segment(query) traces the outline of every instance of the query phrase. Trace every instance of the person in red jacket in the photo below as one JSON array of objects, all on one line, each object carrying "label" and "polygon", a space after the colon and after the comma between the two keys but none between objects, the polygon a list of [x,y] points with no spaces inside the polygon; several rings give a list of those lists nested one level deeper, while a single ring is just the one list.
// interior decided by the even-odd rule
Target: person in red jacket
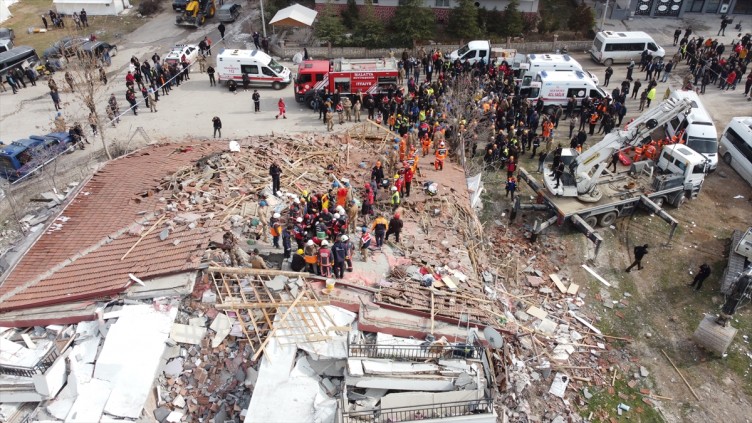
[{"label": "person in red jacket", "polygon": [[323,240],[321,243],[321,247],[318,252],[318,261],[320,276],[328,278],[332,276],[332,254],[329,248],[329,244],[327,240]]},{"label": "person in red jacket", "polygon": [[726,79],[726,85],[725,90],[731,89],[735,89],[736,84],[737,74],[735,70],[732,70],[728,75]]},{"label": "person in red jacket", "polygon": [[414,172],[411,166],[406,163],[404,173],[404,186],[403,184],[404,192],[401,194],[405,197],[410,197],[410,192],[411,184],[414,177]]},{"label": "person in red jacket", "polygon": [[281,115],[285,120],[286,118],[286,107],[283,98],[279,98],[278,105],[279,113],[276,117],[277,120]]},{"label": "person in red jacket", "polygon": [[507,178],[509,178],[513,177],[514,173],[515,172],[517,167],[516,162],[514,156],[511,156],[507,164]]}]

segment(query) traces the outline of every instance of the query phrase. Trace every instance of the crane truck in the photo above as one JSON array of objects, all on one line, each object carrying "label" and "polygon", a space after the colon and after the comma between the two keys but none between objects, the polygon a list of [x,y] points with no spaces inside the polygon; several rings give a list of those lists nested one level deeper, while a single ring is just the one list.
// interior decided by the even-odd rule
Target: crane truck
[{"label": "crane truck", "polygon": [[212,18],[216,12],[216,8],[214,0],[189,0],[185,7],[184,11],[180,14],[176,16],[176,25],[186,26],[199,27],[206,23],[206,19]]},{"label": "crane truck", "polygon": [[656,160],[646,160],[633,163],[627,170],[612,172],[607,170],[608,162],[617,151],[649,143],[655,134],[662,132],[662,127],[673,118],[691,110],[691,102],[685,99],[668,99],[637,118],[623,129],[607,134],[600,142],[581,153],[569,148],[562,149],[561,159],[566,169],[558,184],[551,169],[552,154],[548,157],[544,168],[542,184],[525,169],[520,168],[520,179],[526,182],[538,196],[534,204],[523,204],[519,195],[515,200],[515,205],[509,219],[514,219],[520,210],[535,210],[552,212],[553,216],[545,221],[537,220],[532,229],[531,240],[535,240],[544,229],[556,223],[561,224],[569,220],[594,243],[596,256],[603,239],[593,228],[597,225],[607,227],[613,224],[618,217],[632,214],[640,207],[648,209],[671,225],[670,239],[679,223],[661,208],[667,203],[678,208],[688,199],[695,198],[699,193],[708,169],[707,159],[682,144],[665,145]]}]

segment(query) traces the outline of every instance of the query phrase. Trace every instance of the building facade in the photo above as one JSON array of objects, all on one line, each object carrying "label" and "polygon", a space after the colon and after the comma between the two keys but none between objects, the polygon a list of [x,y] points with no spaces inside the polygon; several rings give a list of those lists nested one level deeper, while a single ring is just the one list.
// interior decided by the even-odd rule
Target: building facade
[{"label": "building facade", "polygon": [[[457,7],[458,2],[455,0],[424,0],[424,5],[433,10],[438,21],[445,21],[453,8]],[[372,0],[375,14],[385,21],[389,19],[394,15],[396,8],[404,1],[400,0]],[[490,10],[502,10],[506,8],[510,0],[476,0],[474,5]],[[336,10],[341,11],[347,7],[347,0],[315,0],[315,9],[320,12],[330,3]],[[519,10],[524,13],[537,13],[539,8],[539,0],[519,0]],[[365,0],[355,0],[359,8],[363,7]]]},{"label": "building facade", "polygon": [[[610,2],[607,15],[611,19],[623,20],[632,17],[682,17],[685,13],[724,14],[732,16],[737,15],[752,15],[752,0],[616,0]],[[600,17],[604,3],[599,3],[596,8],[596,14]]]}]

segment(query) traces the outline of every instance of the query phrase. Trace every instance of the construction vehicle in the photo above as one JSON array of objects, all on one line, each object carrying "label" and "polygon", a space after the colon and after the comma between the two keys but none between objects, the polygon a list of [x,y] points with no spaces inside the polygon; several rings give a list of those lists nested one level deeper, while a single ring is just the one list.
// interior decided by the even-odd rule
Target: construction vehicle
[{"label": "construction vehicle", "polygon": [[186,5],[184,10],[180,15],[176,16],[176,25],[199,27],[205,23],[207,19],[211,18],[215,15],[216,8],[214,0],[190,0]]},{"label": "construction vehicle", "polygon": [[[706,315],[700,323],[693,336],[694,341],[709,350],[723,356],[736,335],[737,329],[729,325],[730,320],[738,310],[752,299],[752,265],[748,265],[745,270],[733,276],[731,283],[726,293],[726,297],[719,316]],[[747,249],[746,252],[752,254],[752,249]],[[752,246],[752,244],[748,244],[747,247]],[[746,232],[749,236],[750,231]]]},{"label": "construction vehicle", "polygon": [[721,281],[721,292],[727,295],[731,293],[732,288],[739,275],[743,273],[745,269],[752,267],[752,226],[745,232],[735,229],[732,233],[728,260],[728,264],[724,271]]},{"label": "construction vehicle", "polygon": [[548,157],[544,168],[542,184],[524,169],[520,167],[520,176],[537,194],[537,201],[533,204],[523,204],[518,195],[510,218],[514,219],[520,210],[536,210],[553,212],[553,216],[545,221],[536,220],[531,235],[533,242],[545,228],[555,223],[573,222],[595,245],[596,256],[603,239],[593,228],[598,224],[603,227],[609,227],[621,216],[631,215],[640,207],[648,209],[671,225],[670,240],[679,223],[661,208],[667,203],[678,208],[688,199],[695,198],[700,192],[708,167],[707,159],[682,144],[666,145],[654,160],[645,160],[632,163],[628,170],[617,172],[605,171],[615,152],[644,145],[655,139],[663,138],[664,132],[661,127],[675,117],[690,110],[692,104],[687,100],[669,99],[648,111],[627,125],[624,130],[617,130],[605,136],[602,141],[580,154],[574,149],[562,149],[561,159],[566,169],[558,184],[550,168],[552,155]]},{"label": "construction vehicle", "polygon": [[321,93],[325,91],[332,93],[336,90],[342,95],[353,95],[359,92],[364,95],[371,94],[378,97],[389,89],[397,86],[399,72],[397,62],[394,58],[386,58],[382,59],[336,59],[332,61],[321,61],[309,60],[301,62],[295,80],[295,100],[306,102],[312,109],[316,92]]}]

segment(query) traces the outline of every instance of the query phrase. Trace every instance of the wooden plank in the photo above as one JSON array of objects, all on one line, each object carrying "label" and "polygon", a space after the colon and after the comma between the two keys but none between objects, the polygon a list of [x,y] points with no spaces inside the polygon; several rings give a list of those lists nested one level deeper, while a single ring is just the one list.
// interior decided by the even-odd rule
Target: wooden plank
[{"label": "wooden plank", "polygon": [[664,355],[668,360],[675,370],[680,376],[695,398],[699,401],[700,399],[699,397],[692,387],[685,378],[681,372],[671,359],[663,349],[661,349],[661,350]]},{"label": "wooden plank", "polygon": [[296,306],[298,301],[304,297],[305,291],[299,294],[291,306],[289,306],[283,315],[277,323],[272,329],[262,344],[256,352],[252,358],[253,361],[257,360],[260,355],[268,343],[272,338],[278,329],[279,325],[283,325],[287,318],[291,313],[291,312]]},{"label": "wooden plank", "polygon": [[597,279],[601,282],[608,287],[611,287],[611,284],[598,274],[592,269],[588,266],[584,264],[583,263],[582,267]]},{"label": "wooden plank", "polygon": [[557,274],[550,274],[549,276],[552,280],[561,293],[565,293],[567,292],[567,288],[566,288]]},{"label": "wooden plank", "polygon": [[125,259],[132,251],[134,249],[138,246],[143,239],[147,236],[165,219],[166,215],[164,213],[154,224],[149,230],[142,235],[141,236],[136,242],[120,259],[121,261]]},{"label": "wooden plank", "polygon": [[308,273],[285,271],[269,269],[231,268],[233,267],[212,267],[207,268],[209,272],[215,272],[246,275],[256,275],[275,276],[279,275],[291,277],[297,277],[297,276],[305,278],[311,275]]},{"label": "wooden plank", "polygon": [[539,319],[543,319],[547,317],[548,313],[545,311],[535,306],[531,306],[526,312],[526,313]]},{"label": "wooden plank", "polygon": [[579,289],[579,285],[574,283],[571,283],[568,288],[567,290],[567,294],[576,295]]},{"label": "wooden plank", "polygon": [[448,276],[442,276],[442,277],[441,281],[446,285],[449,290],[453,292],[457,291],[457,286],[452,279]]},{"label": "wooden plank", "polygon": [[[293,301],[286,301],[282,302],[259,302],[247,303],[247,302],[227,304],[221,304],[215,305],[215,308],[225,310],[263,308],[272,308],[285,307],[290,305]],[[322,301],[312,300],[300,301],[298,305],[305,306],[322,306],[331,304],[328,300]]]},{"label": "wooden plank", "polygon": [[585,320],[577,315],[574,311],[569,311],[570,316],[571,315],[578,321],[587,327],[592,331],[599,335],[602,335],[601,331]]}]

